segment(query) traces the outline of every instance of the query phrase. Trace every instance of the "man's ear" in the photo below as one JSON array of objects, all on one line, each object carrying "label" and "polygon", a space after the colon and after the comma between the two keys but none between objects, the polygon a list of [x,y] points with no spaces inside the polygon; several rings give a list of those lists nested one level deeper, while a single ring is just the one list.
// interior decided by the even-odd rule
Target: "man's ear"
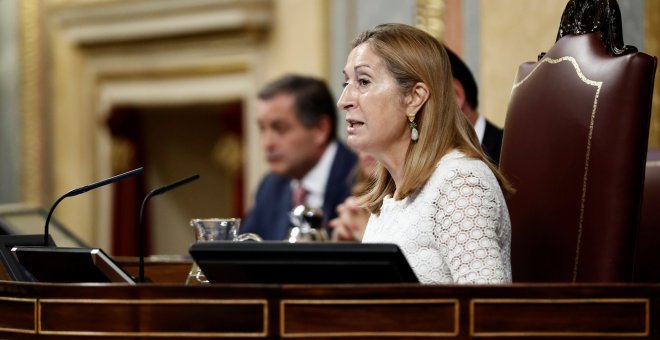
[{"label": "man's ear", "polygon": [[422,82],[417,82],[414,86],[411,92],[407,98],[408,111],[406,114],[409,116],[414,116],[426,102],[428,100],[430,93],[427,85]]},{"label": "man's ear", "polygon": [[319,121],[313,128],[316,132],[314,135],[314,142],[317,144],[322,144],[326,142],[331,139],[331,124],[329,118],[324,115]]},{"label": "man's ear", "polygon": [[460,82],[455,78],[453,78],[453,86],[455,91],[457,102],[459,109],[463,110],[465,105],[466,105],[466,97],[464,88]]}]

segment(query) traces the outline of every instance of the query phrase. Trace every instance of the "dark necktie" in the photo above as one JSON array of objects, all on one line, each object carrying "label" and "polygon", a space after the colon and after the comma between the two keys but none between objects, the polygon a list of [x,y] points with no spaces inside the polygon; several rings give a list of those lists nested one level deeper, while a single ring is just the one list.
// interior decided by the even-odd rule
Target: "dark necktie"
[{"label": "dark necktie", "polygon": [[292,201],[293,207],[295,207],[299,205],[304,205],[306,202],[306,198],[308,194],[308,191],[301,185],[299,185],[293,190],[292,195]]}]

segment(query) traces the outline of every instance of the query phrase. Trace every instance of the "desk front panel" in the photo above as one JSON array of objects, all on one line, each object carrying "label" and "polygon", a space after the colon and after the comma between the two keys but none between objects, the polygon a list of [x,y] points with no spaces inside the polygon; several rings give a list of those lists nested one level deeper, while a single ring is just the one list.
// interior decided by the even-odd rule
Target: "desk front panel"
[{"label": "desk front panel", "polygon": [[374,285],[225,285],[187,286],[180,284],[143,284],[134,286],[121,284],[65,284],[0,282],[0,337],[41,336],[52,338],[74,338],[111,336],[115,338],[155,337],[186,338],[375,338],[436,338],[469,339],[474,337],[495,338],[538,338],[569,339],[593,337],[659,339],[659,310],[660,284],[619,284],[597,285],[573,284],[522,284],[495,286],[433,286],[412,284]]}]

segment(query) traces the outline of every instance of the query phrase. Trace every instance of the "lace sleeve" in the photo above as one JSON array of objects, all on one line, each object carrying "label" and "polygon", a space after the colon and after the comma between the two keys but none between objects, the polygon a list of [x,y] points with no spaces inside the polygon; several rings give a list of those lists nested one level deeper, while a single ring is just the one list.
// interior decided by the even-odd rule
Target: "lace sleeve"
[{"label": "lace sleeve", "polygon": [[[496,179],[478,168],[464,169],[459,168],[449,171],[441,177],[437,199],[434,203],[436,211],[433,236],[439,247],[455,283],[503,283],[511,281],[509,257],[504,245],[509,243],[510,234],[501,230],[511,227],[508,221],[508,213]],[[502,208],[506,214],[506,218],[502,218]]]}]

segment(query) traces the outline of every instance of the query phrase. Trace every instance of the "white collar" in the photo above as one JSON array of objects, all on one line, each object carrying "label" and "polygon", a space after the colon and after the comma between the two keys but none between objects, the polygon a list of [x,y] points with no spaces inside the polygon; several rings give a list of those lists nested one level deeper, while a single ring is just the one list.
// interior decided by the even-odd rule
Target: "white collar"
[{"label": "white collar", "polygon": [[482,143],[484,137],[486,126],[486,120],[484,116],[480,114],[478,114],[478,116],[474,126],[475,131],[478,137],[479,142]]}]

